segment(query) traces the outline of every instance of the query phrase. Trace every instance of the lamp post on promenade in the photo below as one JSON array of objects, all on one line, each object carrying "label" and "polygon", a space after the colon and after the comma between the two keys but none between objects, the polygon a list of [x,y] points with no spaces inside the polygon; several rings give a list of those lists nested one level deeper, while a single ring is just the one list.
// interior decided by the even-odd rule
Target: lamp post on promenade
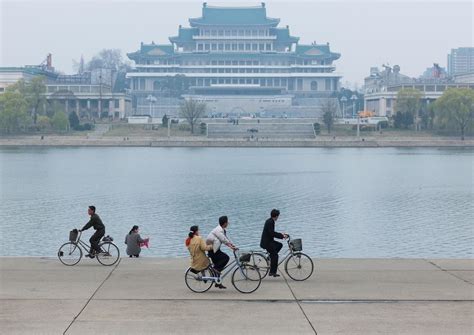
[{"label": "lamp post on promenade", "polygon": [[340,100],[342,104],[342,117],[345,118],[345,104],[347,101],[347,99],[344,95]]},{"label": "lamp post on promenade", "polygon": [[353,118],[355,115],[355,103],[358,98],[357,97],[355,94],[353,94],[350,99],[352,100],[353,109],[352,116]]},{"label": "lamp post on promenade", "polygon": [[149,101],[150,105],[150,117],[153,117],[152,110],[152,104],[156,102],[157,100],[157,98],[152,95],[147,95],[149,96],[145,99],[148,101]]}]

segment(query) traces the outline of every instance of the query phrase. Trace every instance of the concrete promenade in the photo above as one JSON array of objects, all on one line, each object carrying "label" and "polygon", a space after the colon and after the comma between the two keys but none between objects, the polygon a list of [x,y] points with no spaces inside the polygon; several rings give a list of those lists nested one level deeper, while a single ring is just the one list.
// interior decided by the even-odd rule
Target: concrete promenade
[{"label": "concrete promenade", "polygon": [[66,267],[54,258],[42,258],[2,257],[0,261],[0,334],[224,334],[462,334],[474,334],[474,260],[382,259],[315,259],[315,274],[305,282],[295,282],[285,276],[278,278],[265,278],[260,288],[254,294],[241,294],[232,287],[229,276],[224,282],[228,290],[213,289],[203,294],[192,293],[185,285],[183,275],[188,263],[188,259],[145,258],[135,259],[123,258],[116,266],[104,267],[94,260],[84,259],[75,267]]},{"label": "concrete promenade", "polygon": [[175,137],[171,138],[132,136],[128,137],[108,136],[91,137],[73,136],[46,135],[42,140],[40,136],[22,136],[0,137],[0,147],[30,146],[35,147],[64,146],[85,147],[205,147],[301,147],[346,148],[350,147],[363,148],[392,147],[445,147],[474,148],[474,139],[470,138],[462,141],[458,138],[412,137],[396,137],[378,138],[365,135],[358,139],[357,137],[341,136],[334,139],[330,137],[319,137],[315,139],[261,139],[257,140],[231,139],[210,139],[203,137]]}]

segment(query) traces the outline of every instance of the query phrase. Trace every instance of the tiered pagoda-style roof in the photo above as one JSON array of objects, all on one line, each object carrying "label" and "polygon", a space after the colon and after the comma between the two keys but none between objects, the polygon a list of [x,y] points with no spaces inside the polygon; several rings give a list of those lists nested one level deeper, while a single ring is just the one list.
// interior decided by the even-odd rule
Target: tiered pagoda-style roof
[{"label": "tiered pagoda-style roof", "polygon": [[277,27],[281,19],[271,18],[266,17],[266,10],[264,2],[261,6],[255,7],[219,7],[209,6],[204,2],[202,10],[202,17],[198,18],[190,18],[189,21],[191,27],[220,25],[221,26],[239,26],[244,25]]}]

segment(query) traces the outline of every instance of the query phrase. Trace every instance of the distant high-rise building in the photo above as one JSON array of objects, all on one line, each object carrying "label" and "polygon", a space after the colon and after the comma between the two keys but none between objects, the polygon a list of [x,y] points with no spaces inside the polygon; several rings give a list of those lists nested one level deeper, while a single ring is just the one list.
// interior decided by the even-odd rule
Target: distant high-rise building
[{"label": "distant high-rise building", "polygon": [[452,49],[450,54],[448,54],[448,75],[453,76],[459,74],[474,72],[474,47],[460,47],[462,48]]}]

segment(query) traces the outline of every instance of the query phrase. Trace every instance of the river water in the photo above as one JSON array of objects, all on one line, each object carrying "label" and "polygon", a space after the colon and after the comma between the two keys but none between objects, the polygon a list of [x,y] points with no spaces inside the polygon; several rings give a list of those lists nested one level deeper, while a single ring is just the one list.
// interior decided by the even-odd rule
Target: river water
[{"label": "river water", "polygon": [[357,258],[394,257],[473,258],[474,251],[473,151],[468,149],[396,148],[356,148],[350,149],[296,148],[86,148],[55,147],[51,148],[0,148],[0,155],[0,256],[55,256],[60,245],[68,240],[68,231],[87,222],[87,205],[95,205],[110,235],[125,254],[124,236],[135,223],[141,227],[142,236],[150,236],[150,248],[143,251],[142,256],[180,257],[188,255],[183,243],[191,225],[198,224],[205,235],[215,226],[220,215],[228,215],[230,219],[229,236],[243,249],[257,249],[263,224],[273,207],[282,211],[276,229],[303,239],[304,251],[314,257],[352,257]]}]

